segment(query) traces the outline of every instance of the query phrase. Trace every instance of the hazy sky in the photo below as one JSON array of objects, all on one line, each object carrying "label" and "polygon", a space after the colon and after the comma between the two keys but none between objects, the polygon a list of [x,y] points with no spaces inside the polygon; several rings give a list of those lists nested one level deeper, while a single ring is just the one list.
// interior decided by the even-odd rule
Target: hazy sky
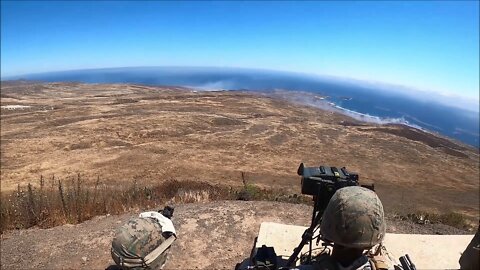
[{"label": "hazy sky", "polygon": [[1,1],[1,75],[6,76],[47,71],[107,67],[144,66],[218,66],[275,69],[345,77],[404,85],[431,91],[453,93],[478,99],[479,91],[479,2],[416,1],[396,2],[385,1],[369,2],[243,2],[239,1],[219,2],[113,2],[53,2]]}]

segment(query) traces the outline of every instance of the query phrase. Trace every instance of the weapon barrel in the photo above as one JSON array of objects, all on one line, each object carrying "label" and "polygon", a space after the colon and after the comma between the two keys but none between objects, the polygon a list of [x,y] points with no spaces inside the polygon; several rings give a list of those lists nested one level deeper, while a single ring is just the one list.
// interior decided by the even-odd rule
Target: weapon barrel
[{"label": "weapon barrel", "polygon": [[400,262],[404,270],[416,270],[416,268],[415,266],[411,260],[408,254],[404,255],[406,256],[401,256],[399,259]]},{"label": "weapon barrel", "polygon": [[410,265],[412,270],[416,270],[416,266],[414,265],[408,254],[405,255]]}]

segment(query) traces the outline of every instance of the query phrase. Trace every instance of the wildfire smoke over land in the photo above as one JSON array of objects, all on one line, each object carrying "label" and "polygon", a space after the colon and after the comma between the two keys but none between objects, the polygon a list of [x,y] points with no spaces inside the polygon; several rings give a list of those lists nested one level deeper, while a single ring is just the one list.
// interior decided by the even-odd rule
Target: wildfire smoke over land
[{"label": "wildfire smoke over land", "polygon": [[153,87],[119,84],[103,85],[97,84],[2,82],[1,141],[2,193],[16,190],[18,184],[24,187],[29,183],[37,183],[40,176],[65,178],[79,173],[91,181],[83,184],[93,186],[97,177],[113,185],[129,185],[135,181],[142,185],[155,185],[171,179],[177,179],[238,187],[242,185],[241,172],[246,173],[249,182],[260,187],[280,189],[293,193],[300,193],[300,183],[295,171],[301,161],[311,166],[323,164],[334,166],[346,166],[349,170],[358,172],[362,183],[374,183],[377,190],[388,211],[409,211],[458,212],[478,220],[478,157],[478,150],[442,137],[401,125],[379,125],[363,123],[343,115],[248,92],[232,91],[204,92],[178,87]]}]

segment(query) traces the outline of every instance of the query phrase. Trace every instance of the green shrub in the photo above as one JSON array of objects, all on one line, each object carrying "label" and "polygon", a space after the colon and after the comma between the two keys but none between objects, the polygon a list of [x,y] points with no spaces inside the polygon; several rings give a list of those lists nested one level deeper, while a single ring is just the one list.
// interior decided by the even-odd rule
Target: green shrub
[{"label": "green shrub", "polygon": [[252,184],[246,184],[237,194],[237,200],[242,200],[246,201],[255,200],[260,200],[265,195],[263,191],[258,187]]}]

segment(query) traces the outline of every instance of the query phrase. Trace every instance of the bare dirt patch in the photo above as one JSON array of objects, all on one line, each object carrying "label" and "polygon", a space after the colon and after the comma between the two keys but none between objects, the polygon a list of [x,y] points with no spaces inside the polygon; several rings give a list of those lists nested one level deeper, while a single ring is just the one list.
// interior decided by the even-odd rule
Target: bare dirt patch
[{"label": "bare dirt patch", "polygon": [[474,221],[479,217],[478,195],[479,187],[478,150],[436,135],[401,126],[377,126],[358,122],[345,116],[250,93],[234,92],[195,92],[184,88],[170,87],[156,87],[116,84],[108,85],[69,83],[2,83],[2,104],[23,104],[31,106],[29,110],[1,111],[1,192],[14,190],[18,186],[36,182],[40,175],[50,178],[55,175],[61,178],[80,173],[87,179],[95,179],[99,176],[107,181],[130,183],[137,178],[147,184],[157,183],[174,178],[236,186],[242,186],[240,172],[248,172],[249,181],[259,186],[280,188],[292,193],[300,193],[300,182],[295,170],[301,161],[310,166],[324,164],[332,166],[344,166],[359,173],[361,182],[374,182],[387,211],[418,208],[441,212],[448,208],[467,215]]},{"label": "bare dirt patch", "polygon": [[[261,202],[221,201],[205,203],[177,205],[173,220],[179,238],[173,244],[165,269],[232,269],[235,265],[249,256],[254,239],[257,235],[261,222],[273,222],[304,226],[308,226],[310,221],[312,208],[308,205],[273,202]],[[110,254],[111,242],[116,229],[129,219],[138,215],[140,210],[119,216],[101,216],[77,225],[68,225],[47,229],[34,229],[9,231],[2,235],[1,255],[2,267],[9,269],[104,269],[113,264]],[[446,226],[438,225],[420,225],[398,219],[394,217],[387,217],[387,232],[401,233],[452,234],[460,234],[466,232]]]}]

